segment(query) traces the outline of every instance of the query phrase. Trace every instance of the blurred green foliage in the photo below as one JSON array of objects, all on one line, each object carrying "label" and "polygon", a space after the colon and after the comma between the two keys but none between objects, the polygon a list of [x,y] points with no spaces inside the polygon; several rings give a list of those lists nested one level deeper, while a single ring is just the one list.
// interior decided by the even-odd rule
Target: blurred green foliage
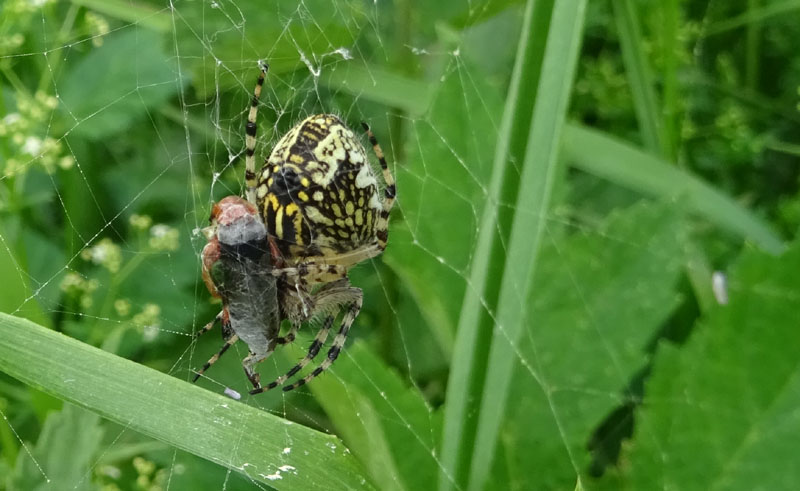
[{"label": "blurred green foliage", "polygon": [[[258,155],[264,155],[281,134],[311,112],[336,112],[355,128],[362,119],[372,124],[398,180],[398,196],[386,254],[350,272],[366,298],[348,346],[330,374],[293,393],[271,393],[239,402],[339,437],[358,462],[351,480],[383,489],[485,489],[659,488],[796,489],[800,484],[791,442],[800,437],[796,315],[800,299],[800,247],[794,239],[800,227],[800,2],[795,0],[680,0],[369,2],[355,0],[237,1],[4,0],[0,9],[0,310],[183,380],[220,348],[216,335],[191,338],[217,311],[200,279],[199,256],[211,202],[242,190],[244,123],[260,59],[271,64],[260,107]],[[236,449],[238,436],[213,418],[187,436],[150,436],[139,415],[151,410],[164,422],[171,417],[120,390],[117,413],[103,408],[54,372],[25,384],[0,372],[0,489],[238,489],[303,487],[272,473],[253,477],[241,462],[258,463],[259,454],[201,459],[204,434],[221,434]],[[213,392],[247,387],[239,362],[247,351],[239,346],[198,383]],[[561,16],[571,6],[582,30],[574,80],[535,70],[571,59]],[[306,350],[311,328],[262,366],[262,380],[281,374]],[[105,368],[66,345],[30,345],[46,359],[56,353],[75,353],[57,362],[102,374]],[[542,236],[530,244],[531,268],[506,264],[507,255],[541,220]],[[502,370],[489,351],[505,342],[514,370],[502,385],[486,375]],[[540,108],[558,93],[554,83],[570,96],[568,107],[545,114]],[[524,276],[523,299],[500,287],[514,272]],[[711,286],[714,271],[726,273],[728,303]],[[313,462],[285,436],[294,468]],[[533,138],[551,133],[564,139],[550,151]],[[470,374],[469,392],[453,395],[457,374]],[[480,400],[496,386],[508,386],[497,405]],[[309,479],[321,487],[330,473],[317,467]],[[554,156],[552,166],[527,158],[538,151]],[[463,307],[470,294],[477,300],[478,315]],[[475,342],[464,346],[465,326],[475,331]],[[522,207],[533,192],[541,210]],[[322,434],[305,445],[331,443]],[[142,385],[159,383],[143,374]]]}]

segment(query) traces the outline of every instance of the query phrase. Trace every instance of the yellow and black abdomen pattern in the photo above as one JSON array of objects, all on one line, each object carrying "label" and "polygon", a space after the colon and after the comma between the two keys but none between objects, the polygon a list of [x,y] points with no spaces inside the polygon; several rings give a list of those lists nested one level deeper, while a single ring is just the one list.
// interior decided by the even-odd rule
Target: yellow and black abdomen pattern
[{"label": "yellow and black abdomen pattern", "polygon": [[382,209],[378,194],[378,184],[370,165],[364,148],[353,133],[339,117],[329,114],[309,116],[290,130],[276,145],[259,174],[256,192],[257,204],[269,234],[277,238],[279,247],[284,254],[294,257],[347,252],[375,240],[375,228]]}]

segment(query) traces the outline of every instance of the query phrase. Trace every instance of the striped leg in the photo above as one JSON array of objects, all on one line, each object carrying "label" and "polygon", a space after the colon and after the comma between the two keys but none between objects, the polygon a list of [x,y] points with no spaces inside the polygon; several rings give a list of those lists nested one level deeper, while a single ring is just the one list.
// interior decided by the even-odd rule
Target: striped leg
[{"label": "striped leg", "polygon": [[367,133],[369,140],[378,159],[382,170],[384,180],[386,185],[384,193],[383,209],[376,227],[376,236],[378,240],[378,246],[381,252],[385,249],[388,241],[388,221],[390,212],[394,204],[396,193],[396,186],[394,178],[389,169],[382,150],[376,138],[367,124],[362,121],[362,126]]},{"label": "striped leg", "polygon": [[293,367],[284,375],[278,378],[266,386],[256,388],[249,393],[253,395],[268,391],[284,383],[289,378],[293,376],[310,362],[314,359],[327,338],[329,331],[334,319],[333,316],[328,316],[312,342],[305,357]]},{"label": "striped leg", "polygon": [[328,261],[332,258],[334,261],[343,256],[314,256],[306,258],[294,267],[282,267],[272,269],[270,273],[275,276],[291,284],[296,283],[300,279],[309,278],[313,278],[313,282],[320,283],[329,283],[339,280],[347,275],[347,266],[340,264],[332,264]]},{"label": "striped leg", "polygon": [[217,314],[213,320],[212,320],[201,329],[194,334],[193,337],[195,340],[204,334],[212,329],[217,322],[223,322],[225,315],[226,311],[223,309]]},{"label": "striped leg", "polygon": [[259,76],[255,87],[253,96],[246,125],[246,147],[245,152],[246,156],[245,160],[246,164],[245,173],[246,195],[247,200],[252,204],[256,204],[256,200],[255,189],[257,185],[257,179],[255,167],[255,154],[257,123],[257,116],[259,100],[265,77],[269,68],[268,64],[259,62],[261,72]]},{"label": "striped leg", "polygon": [[276,344],[281,345],[290,344],[295,340],[297,332],[299,325],[295,323],[292,323],[290,330],[285,336],[280,337],[276,338]]},{"label": "striped leg", "polygon": [[271,342],[269,349],[265,352],[261,354],[258,354],[254,352],[249,352],[248,356],[243,359],[242,363],[244,371],[248,379],[255,388],[260,388],[260,374],[255,371],[255,366],[269,357],[274,352],[275,344]]},{"label": "striped leg", "polygon": [[206,371],[239,339],[237,335],[234,334],[226,340],[219,352],[212,356],[196,374],[192,381],[193,383],[197,381],[202,374]]},{"label": "striped leg", "polygon": [[285,337],[277,337],[270,344],[267,351],[260,355],[251,351],[247,357],[242,362],[245,373],[248,379],[255,389],[260,389],[260,374],[255,371],[255,366],[268,358],[274,352],[276,345],[284,345],[294,341],[298,327],[294,322],[291,328]]},{"label": "striped leg", "polygon": [[336,360],[344,345],[351,326],[360,311],[362,299],[360,293],[356,300],[348,306],[348,309],[343,319],[341,327],[328,351],[326,359],[308,375],[294,383],[282,388],[285,393],[306,384],[329,368]]}]

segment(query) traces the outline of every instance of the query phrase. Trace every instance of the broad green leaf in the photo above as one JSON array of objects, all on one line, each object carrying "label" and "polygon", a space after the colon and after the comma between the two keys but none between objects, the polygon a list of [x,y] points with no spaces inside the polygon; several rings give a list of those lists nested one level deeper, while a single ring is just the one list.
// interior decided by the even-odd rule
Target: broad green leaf
[{"label": "broad green leaf", "polygon": [[235,87],[240,87],[250,95],[258,71],[257,62],[262,59],[270,64],[269,92],[274,87],[296,86],[300,82],[281,78],[294,70],[301,69],[304,77],[320,71],[323,66],[352,58],[355,40],[365,21],[366,7],[360,2],[352,0],[308,0],[299,3],[292,0],[277,0],[269,3],[269,7],[260,2],[181,2],[175,4],[176,38],[181,55],[183,69],[194,75],[193,86],[202,98]]},{"label": "broad green leaf", "polygon": [[383,255],[383,260],[398,273],[416,300],[442,352],[449,356],[452,351],[452,342],[465,285],[466,272],[473,257],[481,210],[486,198],[485,184],[488,180],[496,124],[494,119],[499,113],[500,102],[494,92],[482,80],[475,67],[453,60],[432,96],[432,104],[426,119],[412,121],[409,127],[409,140],[407,144],[407,166],[397,167],[398,206],[407,222],[401,226],[392,226],[390,233],[391,245]]},{"label": "broad green leaf", "polygon": [[333,369],[335,376],[316,381],[310,387],[347,445],[371,473],[374,482],[380,483],[382,489],[426,489],[437,478],[438,468],[435,455],[440,431],[440,419],[427,404],[417,388],[409,387],[362,343],[356,343],[343,353]]},{"label": "broad green leaf", "polygon": [[646,386],[644,403],[636,415],[635,433],[622,458],[622,476],[629,489],[795,489],[800,487],[800,469],[797,465],[796,441],[800,441],[800,366],[797,353],[800,337],[797,320],[797,308],[800,303],[797,274],[800,269],[800,243],[795,243],[778,258],[749,248],[728,272],[729,304],[716,306],[697,326],[687,344],[680,348],[664,342],[659,347],[651,378]]},{"label": "broad green leaf", "polygon": [[0,313],[0,370],[22,381],[63,399],[87,408],[132,430],[137,431],[222,465],[278,489],[363,489],[371,487],[358,464],[337,438],[291,422],[90,346],[22,319]]},{"label": "broad green leaf", "polygon": [[348,91],[355,96],[362,97],[392,107],[402,108],[412,116],[424,115],[429,106],[432,93],[430,84],[424,81],[407,78],[377,66],[362,66],[351,64],[324,71],[320,78],[321,83],[335,89]]},{"label": "broad green leaf", "polygon": [[51,413],[47,418],[35,446],[28,448],[30,454],[25,451],[19,453],[15,470],[8,484],[10,489],[37,491],[66,489],[83,490],[97,489],[92,483],[93,457],[99,448],[104,430],[100,427],[100,416],[70,404],[65,404],[61,411]]},{"label": "broad green leaf", "polygon": [[[574,485],[577,475],[586,469],[589,457],[586,446],[593,430],[609,412],[625,401],[624,391],[636,372],[644,367],[647,361],[646,346],[677,304],[676,284],[681,272],[680,218],[674,209],[665,205],[640,204],[611,216],[596,229],[552,239],[543,248],[525,316],[526,330],[515,352],[516,368],[502,440],[506,447],[512,482],[523,483],[534,489],[564,489]],[[531,462],[543,471],[530,473]]]},{"label": "broad green leaf", "polygon": [[175,78],[174,67],[169,61],[170,57],[161,49],[163,37],[148,29],[124,29],[105,37],[104,45],[95,48],[80,62],[70,65],[70,69],[59,82],[60,106],[63,123],[68,133],[94,139],[99,139],[122,130],[138,120],[148,118],[148,109],[157,107],[166,102],[178,89],[179,83]]}]

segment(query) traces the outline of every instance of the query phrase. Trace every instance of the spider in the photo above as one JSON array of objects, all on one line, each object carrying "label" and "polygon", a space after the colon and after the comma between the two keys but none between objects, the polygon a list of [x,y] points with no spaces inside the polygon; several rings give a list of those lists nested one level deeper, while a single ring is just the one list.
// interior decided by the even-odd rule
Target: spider
[{"label": "spider", "polygon": [[[197,334],[211,330],[217,321],[221,323],[225,345],[195,374],[194,382],[240,338],[248,345],[249,354],[243,361],[244,371],[254,388],[249,394],[258,394],[282,385],[311,362],[323,346],[340,311],[344,311],[340,326],[324,360],[308,375],[281,389],[288,392],[307,383],[330,367],[340,354],[350,329],[362,306],[362,290],[351,285],[347,275],[350,267],[384,252],[388,239],[388,220],[396,195],[395,183],[380,146],[367,123],[362,124],[380,164],[385,185],[381,200],[378,184],[364,148],[352,130],[336,115],[320,114],[309,116],[291,129],[279,140],[257,175],[255,171],[256,120],[260,95],[269,65],[260,64],[261,69],[250,106],[246,127],[245,170],[245,200],[237,196],[227,196],[213,206],[207,236],[209,240],[202,253],[204,280],[211,295],[222,299],[222,311]],[[320,327],[305,356],[285,374],[262,387],[255,365],[270,356],[278,345],[291,343],[302,323],[321,318]],[[291,327],[286,336],[279,336],[280,322],[287,318]]]}]

